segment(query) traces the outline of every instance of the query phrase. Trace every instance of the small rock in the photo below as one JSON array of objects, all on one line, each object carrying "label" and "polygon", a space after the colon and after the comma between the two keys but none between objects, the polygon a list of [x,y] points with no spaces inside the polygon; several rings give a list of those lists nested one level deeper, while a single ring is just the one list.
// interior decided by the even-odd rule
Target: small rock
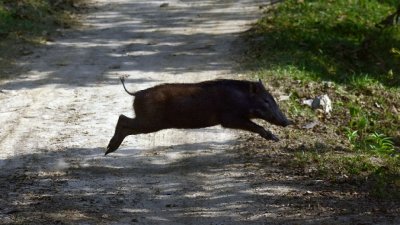
[{"label": "small rock", "polygon": [[332,102],[328,96],[328,95],[324,94],[326,95],[322,95],[315,98],[314,99],[311,104],[311,107],[314,109],[322,108],[325,114],[329,115],[332,110]]},{"label": "small rock", "polygon": [[307,105],[311,107],[313,102],[313,99],[305,99],[307,100],[303,100],[302,103],[303,105]]},{"label": "small rock", "polygon": [[393,105],[392,104],[391,111],[392,113],[396,115],[399,114],[399,113],[395,106]]},{"label": "small rock", "polygon": [[25,56],[33,54],[33,51],[26,49],[24,49],[20,51],[20,54],[23,56]]},{"label": "small rock", "polygon": [[319,122],[318,121],[314,121],[312,122],[311,122],[303,126],[302,128],[307,129],[311,129],[315,127],[315,126],[319,124]]},{"label": "small rock", "polygon": [[323,84],[325,88],[333,88],[335,86],[334,82],[328,81],[323,81],[322,84]]},{"label": "small rock", "polygon": [[[312,166],[313,167],[305,168],[304,171],[307,175],[308,174],[314,173],[318,171],[318,169],[317,168]],[[313,181],[312,184],[315,184]]]},{"label": "small rock", "polygon": [[302,101],[303,106],[304,105],[307,105],[311,107],[315,110],[316,109],[323,109],[323,112],[328,115],[330,115],[330,113],[332,110],[332,102],[330,98],[326,94],[317,97],[313,99],[307,99]]},{"label": "small rock", "polygon": [[149,41],[151,42],[146,43],[146,45],[156,45],[158,43],[154,41]]},{"label": "small rock", "polygon": [[287,95],[282,95],[278,97],[278,101],[286,101],[290,99],[291,95],[291,94]]},{"label": "small rock", "polygon": [[319,108],[321,105],[321,99],[318,97],[317,97],[313,99],[311,105],[311,106],[314,110]]},{"label": "small rock", "polygon": [[50,120],[52,117],[49,115],[42,115],[42,119],[46,120]]},{"label": "small rock", "polygon": [[384,164],[383,160],[381,158],[375,157],[370,157],[370,161],[374,166],[378,167],[382,167]]},{"label": "small rock", "polygon": [[169,3],[162,3],[160,6],[161,8],[166,7],[170,6],[169,5]]},{"label": "small rock", "polygon": [[120,69],[121,67],[121,65],[117,64],[113,64],[115,65],[112,65],[108,68],[111,69]]},{"label": "small rock", "polygon": [[306,195],[310,195],[314,193],[311,191],[307,191],[303,194]]},{"label": "small rock", "polygon": [[51,37],[47,36],[46,38],[45,36],[45,40],[48,42],[55,42],[55,39]]}]

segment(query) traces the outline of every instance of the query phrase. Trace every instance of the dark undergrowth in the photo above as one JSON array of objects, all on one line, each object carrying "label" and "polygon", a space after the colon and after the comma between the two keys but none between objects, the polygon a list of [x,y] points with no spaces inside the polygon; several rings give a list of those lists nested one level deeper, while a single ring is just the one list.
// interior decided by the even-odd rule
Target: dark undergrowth
[{"label": "dark undergrowth", "polygon": [[72,26],[77,25],[77,21],[73,15],[84,8],[84,0],[0,0],[0,79],[9,76],[15,68],[13,66],[15,59],[23,55],[28,55],[32,53],[32,46],[43,44],[52,41],[52,36],[61,29],[69,28]]}]

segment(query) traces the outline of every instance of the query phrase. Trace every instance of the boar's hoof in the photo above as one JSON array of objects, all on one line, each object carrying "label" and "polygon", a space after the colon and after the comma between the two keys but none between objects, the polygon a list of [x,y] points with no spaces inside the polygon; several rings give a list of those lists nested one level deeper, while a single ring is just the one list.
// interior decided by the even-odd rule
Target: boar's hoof
[{"label": "boar's hoof", "polygon": [[292,120],[288,120],[287,124],[285,125],[288,126],[296,124],[292,121]]},{"label": "boar's hoof", "polygon": [[271,135],[270,140],[274,140],[272,141],[278,142],[279,140],[279,138],[272,134]]},{"label": "boar's hoof", "polygon": [[105,156],[110,153],[115,151],[115,149],[110,148],[110,147],[109,145],[106,149]]},{"label": "boar's hoof", "polygon": [[117,150],[120,144],[114,136],[110,141],[106,149],[105,155],[106,155]]}]

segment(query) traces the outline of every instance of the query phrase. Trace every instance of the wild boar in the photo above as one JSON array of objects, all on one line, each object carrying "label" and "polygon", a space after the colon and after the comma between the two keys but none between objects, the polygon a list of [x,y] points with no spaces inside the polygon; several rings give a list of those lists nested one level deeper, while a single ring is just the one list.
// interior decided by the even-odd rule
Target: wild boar
[{"label": "wild boar", "polygon": [[173,128],[183,129],[194,128],[202,128],[216,125],[220,125],[226,128],[239,129],[257,133],[262,137],[268,140],[278,141],[279,140],[274,134],[250,120],[257,117],[276,125],[285,127],[292,124],[281,111],[274,99],[264,86],[261,81],[257,82],[223,79],[206,81],[198,83],[181,83],[163,84],[133,93],[128,91],[125,86],[123,77],[121,79],[122,85],[126,92],[135,97],[133,105],[135,113],[135,118],[129,118],[123,115],[120,116],[116,126],[114,135],[109,142],[105,155],[116,151],[126,136],[130,135],[150,133],[164,129]]}]

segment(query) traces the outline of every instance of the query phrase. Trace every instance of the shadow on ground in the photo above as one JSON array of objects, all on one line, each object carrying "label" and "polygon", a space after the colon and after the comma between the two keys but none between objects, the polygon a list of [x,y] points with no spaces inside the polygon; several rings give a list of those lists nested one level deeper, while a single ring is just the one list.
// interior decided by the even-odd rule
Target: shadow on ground
[{"label": "shadow on ground", "polygon": [[[237,35],[240,29],[240,23],[254,17],[242,9],[247,4],[254,4],[254,1],[235,3],[223,1],[211,4],[190,0],[175,6],[172,2],[169,7],[161,7],[157,4],[143,1],[135,1],[105,4],[96,9],[99,13],[90,14],[85,25],[78,31],[74,30],[65,32],[63,38],[46,46],[32,55],[23,58],[19,64],[24,67],[29,69],[30,73],[43,75],[29,79],[15,79],[6,84],[0,85],[0,89],[33,89],[40,86],[54,84],[61,86],[91,86],[101,82],[113,82],[117,75],[138,72],[146,74],[161,73],[173,76],[188,73],[192,74],[220,71],[230,71],[232,66],[228,59],[233,50],[237,50],[241,45],[237,45],[233,48],[228,47]],[[220,25],[229,22],[237,23],[238,30],[232,29],[226,30],[226,26]],[[227,7],[233,8],[228,12],[221,10]],[[51,55],[45,53],[51,51]]]},{"label": "shadow on ground", "polygon": [[[323,185],[310,181],[310,185],[302,186],[297,178],[291,179],[286,175],[293,174],[273,164],[249,169],[249,165],[256,165],[258,160],[248,161],[233,155],[223,151],[223,147],[232,143],[206,142],[155,148],[145,150],[133,149],[123,149],[108,157],[104,157],[102,148],[86,149],[66,149],[62,151],[28,155],[7,159],[0,163],[10,170],[0,172],[0,212],[1,224],[41,224],[45,223],[64,224],[206,224],[224,223],[233,224],[249,223],[254,224],[322,224],[351,223],[362,218],[375,218],[375,222],[379,222],[379,218],[385,218],[385,222],[397,220],[389,216],[372,200],[370,209],[364,212],[358,210],[359,203],[366,204],[366,199],[346,194],[348,190],[341,187]],[[252,177],[261,175],[262,170],[271,172],[257,183],[248,182]],[[209,146],[222,150],[218,153],[205,151]],[[166,165],[164,158],[179,155],[176,159],[170,158]],[[28,163],[13,168],[13,164],[18,165],[21,160]],[[311,213],[304,213],[304,207],[308,208]],[[259,170],[260,174],[252,172]],[[319,215],[314,214],[319,210]]]}]

